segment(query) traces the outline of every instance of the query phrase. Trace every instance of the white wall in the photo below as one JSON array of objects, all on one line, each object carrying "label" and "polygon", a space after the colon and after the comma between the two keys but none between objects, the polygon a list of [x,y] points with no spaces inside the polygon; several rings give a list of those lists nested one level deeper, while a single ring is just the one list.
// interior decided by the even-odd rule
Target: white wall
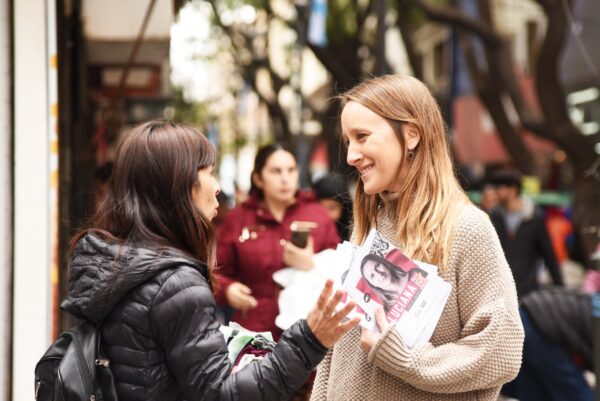
[{"label": "white wall", "polygon": [[[82,0],[82,17],[84,25],[85,35],[88,40],[134,40],[137,36],[149,4],[152,0]],[[169,39],[170,28],[174,20],[172,0],[156,0],[144,37],[148,39]]]},{"label": "white wall", "polygon": [[527,21],[535,21],[538,25],[538,32],[539,38],[543,37],[546,24],[546,18],[540,5],[531,0],[496,0],[494,11],[494,22],[498,30],[504,34],[513,38],[513,57],[517,65],[521,66],[526,65],[528,57],[527,30]]},{"label": "white wall", "polygon": [[33,374],[35,364],[49,345],[51,332],[51,302],[49,214],[49,151],[48,70],[46,1],[32,0],[14,1],[14,175],[14,272],[13,329],[12,400],[20,401],[33,399]]},{"label": "white wall", "polygon": [[12,131],[11,104],[12,100],[10,86],[11,80],[10,67],[11,61],[10,56],[9,25],[9,0],[0,0],[0,131],[0,401],[8,401],[11,377],[10,370],[11,319],[10,302],[11,298],[12,258],[12,187],[11,183],[12,165],[12,152],[11,145]]}]

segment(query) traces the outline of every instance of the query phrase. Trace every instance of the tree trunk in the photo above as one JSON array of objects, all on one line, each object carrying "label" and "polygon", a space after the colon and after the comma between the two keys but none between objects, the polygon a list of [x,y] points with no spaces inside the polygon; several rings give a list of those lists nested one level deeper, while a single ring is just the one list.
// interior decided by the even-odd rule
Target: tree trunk
[{"label": "tree trunk", "polygon": [[594,153],[594,144],[589,137],[584,136],[571,121],[566,108],[565,94],[560,82],[559,63],[568,27],[568,23],[561,1],[553,0],[538,0],[548,19],[548,27],[539,56],[536,68],[536,88],[541,108],[547,121],[547,125],[552,128],[553,141],[566,152],[574,168],[573,221],[587,260],[599,242],[598,231],[600,224],[600,183],[594,176],[592,169],[598,156]]},{"label": "tree trunk", "polygon": [[573,211],[573,221],[575,228],[578,232],[578,236],[581,240],[585,258],[589,261],[590,256],[600,241],[600,182],[591,177],[580,176],[576,180],[572,205]]},{"label": "tree trunk", "polygon": [[[448,24],[459,29],[459,42],[465,56],[469,73],[476,88],[479,98],[490,114],[502,143],[518,168],[526,174],[532,174],[536,171],[531,153],[524,143],[519,129],[512,124],[502,101],[503,96],[511,93],[515,81],[508,45],[493,29],[490,6],[485,2],[480,2],[481,13],[484,20],[480,21],[462,13],[457,7],[445,7],[432,5],[427,0],[419,0],[417,3],[429,18],[435,21]],[[487,69],[479,66],[476,60],[477,56],[471,42],[474,38],[469,37],[469,33],[474,34],[479,38],[484,46]],[[517,101],[516,106],[521,104]]]},{"label": "tree trunk", "polygon": [[480,99],[490,114],[499,135],[505,148],[520,171],[526,174],[535,174],[535,165],[531,153],[524,143],[519,133],[511,123],[507,115],[506,111],[502,102],[500,94],[489,88],[484,88],[479,94]]},{"label": "tree trunk", "polygon": [[419,57],[413,41],[411,37],[414,31],[412,24],[412,20],[408,11],[410,6],[409,2],[405,0],[398,0],[397,5],[398,10],[407,10],[404,12],[399,12],[396,23],[404,43],[409,63],[411,67],[414,76],[420,80],[423,80],[422,60]]}]

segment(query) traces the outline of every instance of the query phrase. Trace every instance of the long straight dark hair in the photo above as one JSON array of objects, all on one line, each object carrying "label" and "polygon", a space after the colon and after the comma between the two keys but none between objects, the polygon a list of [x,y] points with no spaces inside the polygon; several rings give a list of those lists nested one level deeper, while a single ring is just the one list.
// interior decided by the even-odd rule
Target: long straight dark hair
[{"label": "long straight dark hair", "polygon": [[195,129],[185,125],[167,121],[150,121],[134,127],[118,146],[108,189],[91,221],[90,227],[74,238],[73,245],[87,232],[96,232],[113,241],[120,243],[139,243],[162,247],[175,248],[207,264],[211,278],[215,265],[215,236],[210,220],[194,205],[192,192],[199,184],[197,177],[198,170],[214,165],[216,158],[215,150],[205,136]]}]

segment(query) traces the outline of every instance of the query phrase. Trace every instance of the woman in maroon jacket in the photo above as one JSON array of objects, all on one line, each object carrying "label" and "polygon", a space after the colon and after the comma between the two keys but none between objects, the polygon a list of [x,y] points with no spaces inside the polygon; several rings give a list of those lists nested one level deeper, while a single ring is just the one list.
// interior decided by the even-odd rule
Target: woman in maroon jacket
[{"label": "woman in maroon jacket", "polygon": [[[315,200],[313,194],[297,190],[299,174],[296,161],[292,153],[275,143],[261,148],[256,156],[249,199],[229,212],[223,222],[219,232],[217,255],[217,263],[221,267],[217,272],[222,296],[220,301],[225,301],[235,309],[232,320],[253,331],[271,331],[277,340],[282,331],[274,325],[274,321],[279,312],[277,300],[278,288],[272,277],[274,272],[289,265],[302,269],[313,268],[313,254],[322,250],[335,247],[339,241],[336,228],[324,209]],[[312,230],[305,248],[296,247],[289,240],[291,236],[290,224],[295,221],[308,221],[316,223],[316,227]]]}]

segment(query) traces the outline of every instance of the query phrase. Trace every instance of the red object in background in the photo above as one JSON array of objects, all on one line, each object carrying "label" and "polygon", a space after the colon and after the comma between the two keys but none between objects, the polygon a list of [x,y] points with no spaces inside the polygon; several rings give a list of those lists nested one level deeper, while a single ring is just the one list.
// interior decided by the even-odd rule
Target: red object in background
[{"label": "red object in background", "polygon": [[[327,214],[325,209],[317,203],[312,192],[298,191],[296,198],[296,203],[287,209],[280,223],[270,213],[256,194],[252,194],[246,202],[230,211],[223,220],[219,234],[217,250],[217,264],[221,267],[216,271],[221,290],[217,295],[217,300],[222,304],[226,303],[224,294],[231,283],[239,281],[251,288],[252,294],[258,302],[258,306],[245,312],[235,310],[232,320],[249,330],[258,332],[270,331],[277,341],[283,331],[275,325],[275,318],[279,314],[278,299],[279,288],[272,278],[274,272],[287,266],[283,261],[283,248],[280,241],[291,237],[290,224],[295,221],[311,221],[317,223],[317,227],[311,231],[315,253],[328,249],[334,249],[340,241],[335,225]],[[244,229],[250,233],[248,237],[243,236]]]},{"label": "red object in background", "polygon": [[[510,158],[507,153],[489,113],[475,94],[468,94],[456,98],[453,104],[453,146],[456,152],[458,160],[461,164],[471,165],[475,163],[496,164],[510,162]],[[525,145],[535,153],[553,153],[557,148],[550,142],[540,138],[521,128],[519,133],[523,135]],[[535,112],[539,109],[535,97],[534,83],[531,78],[522,76],[518,81],[525,99]]]},{"label": "red object in background", "polygon": [[552,207],[546,211],[546,225],[557,261],[561,263],[568,259],[567,238],[573,231],[572,223],[568,220],[560,208]]}]

